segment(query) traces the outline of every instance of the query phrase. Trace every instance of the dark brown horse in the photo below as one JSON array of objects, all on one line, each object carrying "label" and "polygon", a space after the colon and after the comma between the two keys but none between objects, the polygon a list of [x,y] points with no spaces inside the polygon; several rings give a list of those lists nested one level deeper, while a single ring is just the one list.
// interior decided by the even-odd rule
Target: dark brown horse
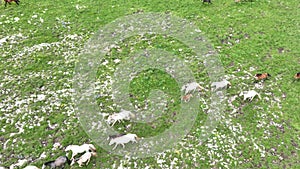
[{"label": "dark brown horse", "polygon": [[206,2],[211,4],[212,3],[211,0],[203,0],[203,4],[204,3]]},{"label": "dark brown horse", "polygon": [[7,3],[11,4],[11,2],[15,2],[18,6],[20,1],[18,0],[4,0],[5,2],[5,8],[7,5]]}]

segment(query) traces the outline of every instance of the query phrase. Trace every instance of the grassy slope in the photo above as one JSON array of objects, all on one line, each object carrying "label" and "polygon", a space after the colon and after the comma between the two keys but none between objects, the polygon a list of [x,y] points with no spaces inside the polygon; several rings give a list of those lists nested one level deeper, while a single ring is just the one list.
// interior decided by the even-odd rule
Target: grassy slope
[{"label": "grassy slope", "polygon": [[[17,42],[11,46],[6,43],[0,50],[0,77],[6,80],[2,81],[0,100],[6,106],[11,104],[13,108],[1,107],[1,127],[6,129],[0,137],[2,144],[9,139],[9,133],[19,131],[14,127],[17,120],[17,126],[26,123],[25,132],[10,139],[7,145],[12,145],[12,140],[16,138],[14,148],[1,149],[0,165],[9,165],[24,157],[34,160],[44,151],[48,155],[47,160],[62,154],[63,147],[57,150],[51,150],[54,143],[59,142],[64,146],[71,144],[80,144],[88,140],[74,117],[66,120],[65,116],[70,112],[72,117],[73,108],[70,92],[63,96],[60,89],[70,89],[73,69],[76,57],[86,40],[100,27],[119,17],[133,13],[139,10],[146,12],[170,12],[175,15],[188,19],[196,23],[212,42],[215,47],[219,47],[219,54],[227,73],[236,77],[231,79],[233,86],[228,92],[230,97],[242,90],[247,90],[248,86],[239,85],[244,82],[253,88],[252,80],[243,81],[240,77],[247,76],[243,71],[248,71],[251,66],[256,69],[252,73],[268,71],[272,77],[261,92],[272,92],[276,97],[280,97],[283,91],[287,95],[286,99],[282,99],[282,110],[277,105],[266,101],[260,102],[254,101],[250,104],[246,104],[239,99],[236,106],[243,105],[242,114],[232,118],[233,122],[243,124],[243,131],[240,135],[249,135],[258,138],[257,143],[264,146],[267,150],[266,157],[262,159],[258,151],[249,147],[253,146],[251,141],[240,142],[236,148],[245,152],[233,154],[243,163],[238,166],[244,168],[280,168],[284,165],[291,168],[298,168],[300,118],[299,113],[299,82],[291,83],[291,78],[299,69],[300,60],[299,43],[300,36],[299,27],[299,2],[295,0],[284,2],[278,0],[236,4],[232,0],[220,1],[214,1],[212,5],[204,5],[198,1],[88,1],[55,1],[22,1],[20,7],[13,4],[6,8],[1,7],[0,14],[1,30],[0,39],[10,35],[22,33],[22,37],[16,37]],[[264,129],[257,129],[255,125],[260,110],[267,113],[282,112],[282,116],[275,118],[276,122],[285,126],[284,134],[273,126],[269,129],[271,133],[268,139],[264,139]],[[25,48],[40,44],[63,41],[64,36],[78,34],[78,40],[69,38],[64,40],[70,44],[62,43],[60,49],[46,49],[30,54],[26,54],[16,60],[11,59]],[[119,158],[100,150],[99,158],[91,162],[98,163],[103,167],[110,168],[113,163],[122,163]],[[210,149],[204,146],[199,148],[205,158],[199,165],[205,168],[212,167],[225,167],[220,162],[212,163],[220,158],[216,157],[209,158],[204,155]],[[28,106],[16,106],[15,101],[30,98],[29,95],[44,93],[47,97],[45,102],[36,102],[28,101]],[[223,134],[231,136],[226,126],[221,124],[216,135]],[[154,157],[144,161],[147,165],[159,167]],[[47,127],[47,119],[51,124],[58,123],[60,128],[52,130]],[[29,129],[27,124],[34,123],[39,120],[42,126]],[[196,165],[186,157],[183,165],[192,166]],[[220,149],[218,153],[225,154],[224,158],[230,159],[226,150]],[[60,21],[70,22],[69,28],[64,27]],[[47,159],[35,161],[37,166]],[[15,119],[11,124],[5,119]],[[15,17],[21,18],[18,22],[13,21]],[[274,156],[271,148],[277,148]],[[283,156],[284,160],[280,162],[278,156]],[[158,38],[158,42],[163,44],[164,40]],[[279,52],[280,47],[284,49],[284,53]],[[231,168],[237,164],[229,163]],[[76,5],[83,8],[77,10]],[[170,158],[177,155],[171,153]],[[280,142],[285,142],[279,148]],[[3,116],[8,113],[11,117]],[[72,51],[66,55],[65,51]],[[4,77],[13,77],[8,80]],[[142,80],[136,82],[143,84]],[[79,132],[73,131],[75,127]],[[189,154],[193,150],[187,150]],[[128,162],[128,166],[134,165]],[[21,113],[17,114],[18,109]]]}]

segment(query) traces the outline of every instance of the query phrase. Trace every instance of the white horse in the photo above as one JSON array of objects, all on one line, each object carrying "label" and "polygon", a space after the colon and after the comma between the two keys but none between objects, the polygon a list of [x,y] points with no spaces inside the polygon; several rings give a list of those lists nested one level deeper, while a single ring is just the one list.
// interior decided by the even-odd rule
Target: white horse
[{"label": "white horse", "polygon": [[[27,166],[23,169],[40,169],[38,167],[34,166]],[[1,168],[0,167],[0,169],[1,169]]]},{"label": "white horse", "polygon": [[199,91],[204,89],[204,88],[200,86],[197,82],[193,82],[189,83],[185,85],[182,86],[181,91],[185,93],[186,96],[188,93],[191,93],[197,90]]},{"label": "white horse", "polygon": [[248,99],[250,99],[251,102],[256,95],[259,97],[260,100],[261,98],[260,94],[253,90],[251,90],[249,91],[241,92],[239,96],[244,96],[244,101]]},{"label": "white horse", "polygon": [[135,117],[135,115],[129,111],[128,111],[122,109],[120,113],[115,113],[111,115],[109,115],[106,121],[107,121],[107,123],[112,124],[113,127],[116,122],[120,122],[124,120],[130,120],[130,119]]},{"label": "white horse", "polygon": [[9,168],[10,169],[14,169],[16,167],[21,167],[26,163],[29,161],[26,159],[20,160],[20,158],[16,164],[12,164]]},{"label": "white horse", "polygon": [[97,156],[97,153],[96,152],[92,152],[88,151],[89,152],[84,153],[81,157],[72,161],[71,166],[76,162],[79,164],[79,167],[82,167],[83,163],[86,163],[87,166],[92,156]]},{"label": "white horse", "polygon": [[120,143],[123,147],[124,149],[125,147],[125,143],[129,143],[130,141],[133,142],[137,143],[138,138],[139,139],[136,134],[127,134],[117,137],[115,137],[111,138],[109,145],[111,145],[115,144],[114,149],[113,147],[113,151]]},{"label": "white horse", "polygon": [[95,146],[92,144],[84,144],[80,146],[78,145],[71,145],[67,146],[65,150],[66,152],[68,151],[72,151],[72,155],[71,160],[73,160],[76,155],[84,152],[88,152],[90,150],[95,152],[96,150]]},{"label": "white horse", "polygon": [[215,87],[214,91],[221,89],[228,88],[226,87],[231,86],[231,83],[228,81],[224,79],[225,80],[223,80],[219,82],[214,82],[210,85],[213,87]]}]

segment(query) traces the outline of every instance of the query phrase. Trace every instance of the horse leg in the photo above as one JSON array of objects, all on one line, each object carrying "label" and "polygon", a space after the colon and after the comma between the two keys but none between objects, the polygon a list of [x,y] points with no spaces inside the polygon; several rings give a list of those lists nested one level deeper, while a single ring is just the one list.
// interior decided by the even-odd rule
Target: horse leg
[{"label": "horse leg", "polygon": [[72,155],[71,160],[74,160],[74,158],[77,154],[78,153],[73,153],[72,151]]},{"label": "horse leg", "polygon": [[117,145],[118,146],[117,142],[112,150],[116,149]]},{"label": "horse leg", "polygon": [[259,93],[258,96],[261,101],[261,97]]},{"label": "horse leg", "polygon": [[111,126],[112,128],[114,125],[117,121],[115,120]]},{"label": "horse leg", "polygon": [[90,158],[89,158],[86,164],[87,166],[90,161]]}]

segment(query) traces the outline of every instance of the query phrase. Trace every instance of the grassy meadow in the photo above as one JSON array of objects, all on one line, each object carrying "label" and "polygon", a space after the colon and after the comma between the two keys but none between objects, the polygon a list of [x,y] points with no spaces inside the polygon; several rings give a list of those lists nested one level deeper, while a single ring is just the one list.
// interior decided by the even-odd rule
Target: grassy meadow
[{"label": "grassy meadow", "polygon": [[[111,98],[110,87],[111,77],[117,64],[116,59],[122,60],[127,58],[130,53],[139,49],[155,48],[167,50],[182,59],[186,60],[196,79],[207,91],[200,94],[205,101],[201,101],[201,110],[198,114],[195,124],[187,136],[176,146],[152,157],[141,159],[114,155],[97,145],[98,157],[92,158],[89,165],[82,168],[196,168],[273,168],[300,168],[300,80],[293,81],[294,74],[300,71],[300,0],[254,0],[250,2],[235,3],[234,0],[212,0],[212,4],[204,4],[199,0],[143,0],[103,0],[99,1],[83,0],[45,1],[21,0],[20,5],[13,3],[5,8],[2,1],[0,8],[0,166],[9,166],[16,163],[21,159],[29,160],[26,165],[34,165],[41,168],[42,164],[65,154],[64,149],[71,144],[93,143],[81,126],[76,113],[73,96],[74,92],[73,85],[74,69],[86,42],[102,27],[120,17],[137,13],[158,12],[171,14],[192,21],[211,42],[221,61],[225,70],[225,77],[233,85],[226,90],[228,100],[225,112],[216,128],[206,142],[199,144],[200,130],[207,116],[211,86],[204,65],[192,61],[196,54],[185,45],[171,38],[166,38],[161,35],[142,35],[131,37],[110,49],[98,70],[95,81],[98,87],[96,100],[101,112],[111,114],[118,111]],[[151,123],[144,124],[127,121],[115,124],[114,129],[120,132],[131,132],[143,137],[155,136],[171,126],[176,119],[174,113],[180,105],[180,89],[173,78],[161,70],[150,69],[142,72],[130,82],[131,102],[140,107],[144,107],[151,90],[158,89],[164,91],[167,95],[168,111],[162,117]],[[261,94],[262,99],[255,98],[250,103],[239,96],[241,91],[254,90]],[[272,76],[264,82],[253,83],[255,73],[269,72]],[[79,168],[77,164],[71,168]]]}]

